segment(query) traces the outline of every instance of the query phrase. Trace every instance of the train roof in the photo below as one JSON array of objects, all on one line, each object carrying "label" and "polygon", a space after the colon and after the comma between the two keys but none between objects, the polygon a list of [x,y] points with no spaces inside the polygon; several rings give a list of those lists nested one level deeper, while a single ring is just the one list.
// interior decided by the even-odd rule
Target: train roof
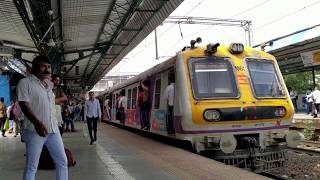
[{"label": "train roof", "polygon": [[138,75],[131,78],[126,81],[111,88],[107,90],[105,90],[98,94],[98,97],[106,94],[113,91],[121,88],[134,83],[147,79],[147,78],[155,73],[160,72],[168,68],[173,65],[176,58],[176,56],[174,56],[170,58],[161,63],[160,63],[145,71],[139,74]]},{"label": "train roof", "polygon": [[[126,81],[111,88],[107,90],[105,90],[101,92],[97,95],[98,97],[106,94],[113,91],[129,85],[146,79],[155,73],[160,72],[168,68],[173,65],[176,58],[179,54],[189,53],[192,51],[205,51],[206,49],[206,47],[202,46],[201,46],[194,48],[186,47],[181,51],[180,51],[174,56],[161,63],[156,65],[149,69],[131,78]],[[258,49],[252,48],[253,47],[244,46],[244,47],[246,50],[255,51],[263,54],[273,56],[270,54],[265,52]],[[219,45],[218,49],[220,50],[223,49],[228,49],[229,45]]]}]

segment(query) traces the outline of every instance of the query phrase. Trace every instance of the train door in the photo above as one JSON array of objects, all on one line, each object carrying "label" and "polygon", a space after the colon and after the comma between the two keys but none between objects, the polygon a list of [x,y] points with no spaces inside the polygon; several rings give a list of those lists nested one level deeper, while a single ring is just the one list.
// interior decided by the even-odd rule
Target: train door
[{"label": "train door", "polygon": [[153,91],[153,98],[154,100],[152,104],[151,116],[151,120],[152,130],[157,132],[161,134],[167,135],[168,131],[168,119],[167,117],[168,113],[168,109],[167,100],[165,96],[166,89],[169,84],[169,76],[174,76],[174,68],[171,68],[167,70],[160,73],[156,75],[154,88]]},{"label": "train door", "polygon": [[168,82],[166,88],[166,93],[165,91],[167,109],[167,117],[166,115],[167,123],[167,130],[169,135],[171,135],[175,134],[174,125],[174,107],[175,89],[174,87],[175,83],[175,73],[174,68],[171,68],[168,73]]},{"label": "train door", "polygon": [[157,74],[156,76],[154,88],[153,93],[153,99],[151,113],[151,127],[152,131],[154,131],[160,133],[162,128],[164,125],[161,115],[162,110],[161,107],[161,91],[162,79],[161,74]]}]

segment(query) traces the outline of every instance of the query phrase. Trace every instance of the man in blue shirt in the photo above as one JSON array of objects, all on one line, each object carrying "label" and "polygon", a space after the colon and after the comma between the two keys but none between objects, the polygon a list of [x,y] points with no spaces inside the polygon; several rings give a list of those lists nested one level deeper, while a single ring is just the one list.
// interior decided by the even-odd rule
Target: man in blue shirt
[{"label": "man in blue shirt", "polygon": [[[88,100],[85,102],[84,113],[85,120],[87,121],[88,128],[90,139],[91,140],[90,142],[91,146],[97,139],[97,135],[96,137],[97,131],[97,121],[101,119],[101,110],[99,101],[95,98],[94,92],[89,92],[89,100]],[[92,135],[92,128],[94,132],[94,135]]]}]

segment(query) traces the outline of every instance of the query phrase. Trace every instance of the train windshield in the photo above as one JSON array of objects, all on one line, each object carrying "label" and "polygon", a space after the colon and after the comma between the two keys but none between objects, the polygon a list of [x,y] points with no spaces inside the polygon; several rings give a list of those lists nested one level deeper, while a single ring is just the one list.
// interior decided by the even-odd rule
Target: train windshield
[{"label": "train windshield", "polygon": [[227,58],[217,57],[208,57],[206,58],[191,58],[189,62],[190,75],[191,79],[194,97],[197,99],[205,99],[226,98],[233,98],[238,97],[238,91],[235,79],[234,71],[230,62]]},{"label": "train windshield", "polygon": [[284,97],[284,89],[280,82],[275,69],[274,65],[271,61],[258,59],[250,58],[246,60],[251,79],[251,81],[256,97],[264,98],[265,97]]}]

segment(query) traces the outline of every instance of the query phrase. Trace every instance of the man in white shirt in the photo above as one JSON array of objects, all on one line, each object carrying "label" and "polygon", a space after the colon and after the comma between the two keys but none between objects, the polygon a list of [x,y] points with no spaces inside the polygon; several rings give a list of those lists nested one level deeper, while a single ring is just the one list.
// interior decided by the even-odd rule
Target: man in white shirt
[{"label": "man in white shirt", "polygon": [[[90,142],[91,146],[97,139],[97,135],[96,137],[97,131],[97,121],[101,119],[101,113],[100,104],[98,100],[96,99],[95,98],[94,92],[89,92],[89,101],[88,99],[85,103],[84,110],[84,117],[87,122],[90,139],[91,140]],[[92,128],[94,132],[94,135],[92,135]]]},{"label": "man in white shirt", "polygon": [[166,89],[164,97],[167,101],[168,110],[167,119],[167,130],[169,135],[174,134],[173,119],[173,115],[174,97],[174,78],[172,77],[170,78],[169,79],[170,85],[167,86]]},{"label": "man in white shirt", "polygon": [[40,55],[35,58],[32,63],[32,75],[20,80],[17,86],[17,92],[19,104],[21,109],[24,114],[24,120],[23,139],[26,144],[26,163],[23,176],[23,180],[34,180],[38,165],[41,152],[44,144],[47,147],[51,156],[54,160],[56,169],[56,180],[67,180],[68,178],[67,158],[65,152],[63,143],[59,131],[56,117],[55,100],[54,94],[52,90],[54,84],[49,80],[51,77],[51,65],[49,59],[45,56]]},{"label": "man in white shirt", "polygon": [[314,101],[314,103],[316,110],[314,114],[314,118],[316,118],[318,113],[319,113],[320,109],[320,92],[316,86],[315,89],[312,93],[312,97]]},{"label": "man in white shirt", "polygon": [[119,110],[121,114],[121,116],[119,120],[120,120],[120,123],[125,124],[125,112],[127,108],[127,99],[125,95],[125,89],[124,89],[120,91],[120,96],[118,104]]}]

